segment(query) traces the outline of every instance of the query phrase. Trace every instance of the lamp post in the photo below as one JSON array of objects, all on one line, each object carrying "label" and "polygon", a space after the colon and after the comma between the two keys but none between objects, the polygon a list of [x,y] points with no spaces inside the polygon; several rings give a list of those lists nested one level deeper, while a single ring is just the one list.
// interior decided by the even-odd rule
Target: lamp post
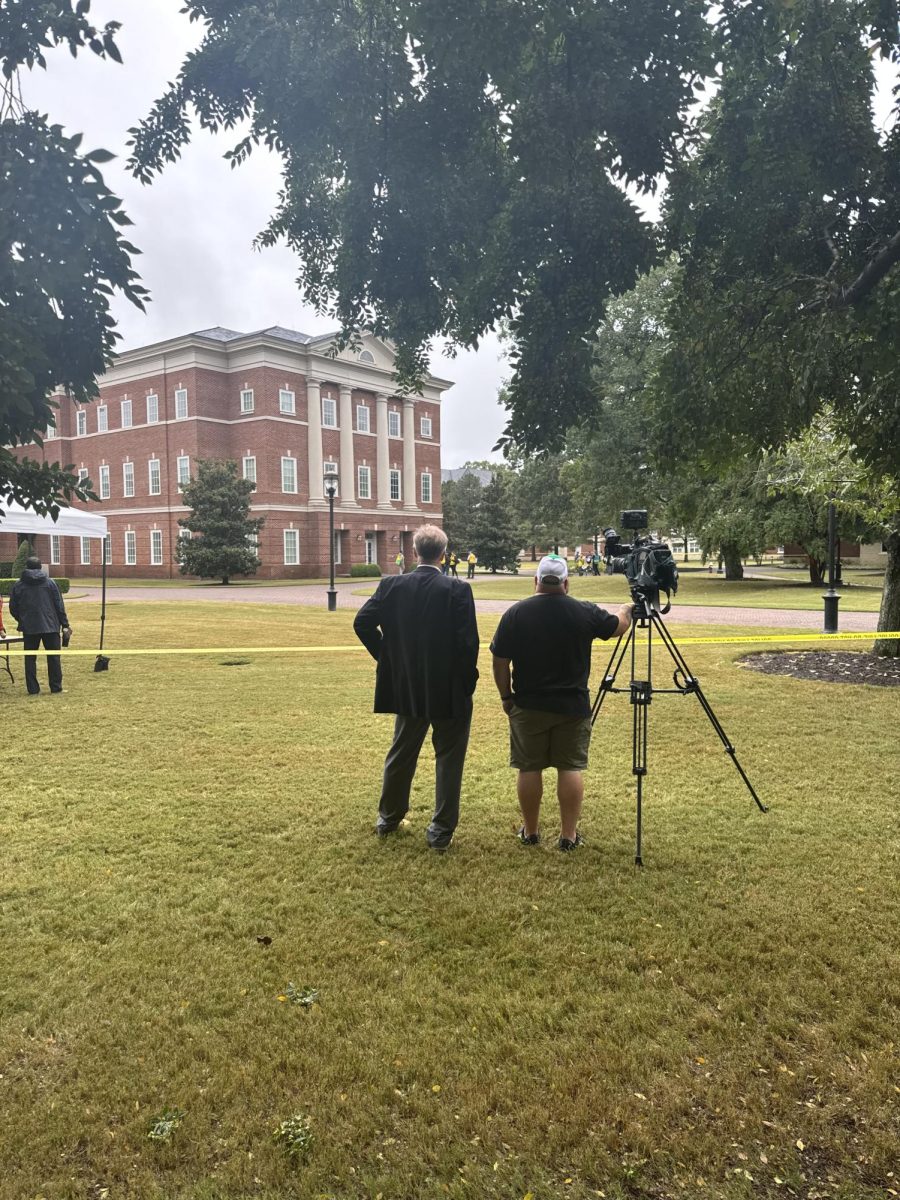
[{"label": "lamp post", "polygon": [[824,633],[838,633],[838,607],[840,596],[835,589],[835,549],[836,519],[834,494],[829,495],[827,525],[828,553],[828,591],[823,595],[824,605]]},{"label": "lamp post", "polygon": [[332,472],[327,472],[324,476],[325,493],[328,499],[329,507],[329,550],[330,572],[330,583],[327,595],[327,611],[332,612],[336,610],[335,567],[334,542],[334,499],[336,494],[338,482],[338,475]]}]

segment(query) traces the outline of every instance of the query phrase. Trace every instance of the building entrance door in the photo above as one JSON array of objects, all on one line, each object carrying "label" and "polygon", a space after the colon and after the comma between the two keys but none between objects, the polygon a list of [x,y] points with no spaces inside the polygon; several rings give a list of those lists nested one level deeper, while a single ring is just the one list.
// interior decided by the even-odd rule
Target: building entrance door
[{"label": "building entrance door", "polygon": [[370,565],[377,563],[377,535],[374,533],[367,533],[365,536],[365,545],[366,563]]}]

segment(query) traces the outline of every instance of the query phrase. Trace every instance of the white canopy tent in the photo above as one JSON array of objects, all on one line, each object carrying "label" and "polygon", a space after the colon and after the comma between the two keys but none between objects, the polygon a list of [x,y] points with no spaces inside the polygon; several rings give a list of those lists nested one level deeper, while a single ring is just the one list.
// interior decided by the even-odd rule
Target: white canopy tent
[{"label": "white canopy tent", "polygon": [[[37,534],[105,539],[107,535],[108,525],[106,517],[73,508],[62,508],[55,519],[50,515],[42,516],[19,505],[4,495],[0,495],[0,532],[9,532],[31,536]],[[101,550],[102,575],[101,620],[99,649],[103,650],[106,602],[106,557],[104,545]]]}]

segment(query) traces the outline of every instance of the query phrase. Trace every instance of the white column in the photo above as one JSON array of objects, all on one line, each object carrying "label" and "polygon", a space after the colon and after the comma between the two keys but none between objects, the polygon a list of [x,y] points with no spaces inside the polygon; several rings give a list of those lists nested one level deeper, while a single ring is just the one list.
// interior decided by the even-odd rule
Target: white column
[{"label": "white column", "polygon": [[389,471],[390,465],[388,426],[388,397],[384,394],[376,394],[377,471],[377,502],[380,509],[391,510],[390,481]]},{"label": "white column", "polygon": [[356,470],[354,458],[352,397],[350,385],[340,384],[339,416],[340,426],[340,500],[343,507],[357,507],[356,492]]},{"label": "white column", "polygon": [[417,509],[417,491],[415,447],[415,414],[414,401],[412,397],[404,397],[403,402],[403,505],[404,509],[411,510]]},{"label": "white column", "polygon": [[320,379],[309,377],[306,384],[307,398],[308,444],[308,467],[309,503],[315,506],[325,506],[324,493],[323,464]]}]

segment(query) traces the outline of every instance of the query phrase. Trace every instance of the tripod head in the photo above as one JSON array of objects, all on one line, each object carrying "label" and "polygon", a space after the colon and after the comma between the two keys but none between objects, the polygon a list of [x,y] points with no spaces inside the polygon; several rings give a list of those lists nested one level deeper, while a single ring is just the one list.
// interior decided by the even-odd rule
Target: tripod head
[{"label": "tripod head", "polygon": [[660,607],[660,592],[658,587],[646,586],[641,587],[632,586],[630,590],[632,599],[634,603],[634,620],[649,620],[652,614],[663,615],[669,612],[671,605],[668,599],[663,607]]}]

